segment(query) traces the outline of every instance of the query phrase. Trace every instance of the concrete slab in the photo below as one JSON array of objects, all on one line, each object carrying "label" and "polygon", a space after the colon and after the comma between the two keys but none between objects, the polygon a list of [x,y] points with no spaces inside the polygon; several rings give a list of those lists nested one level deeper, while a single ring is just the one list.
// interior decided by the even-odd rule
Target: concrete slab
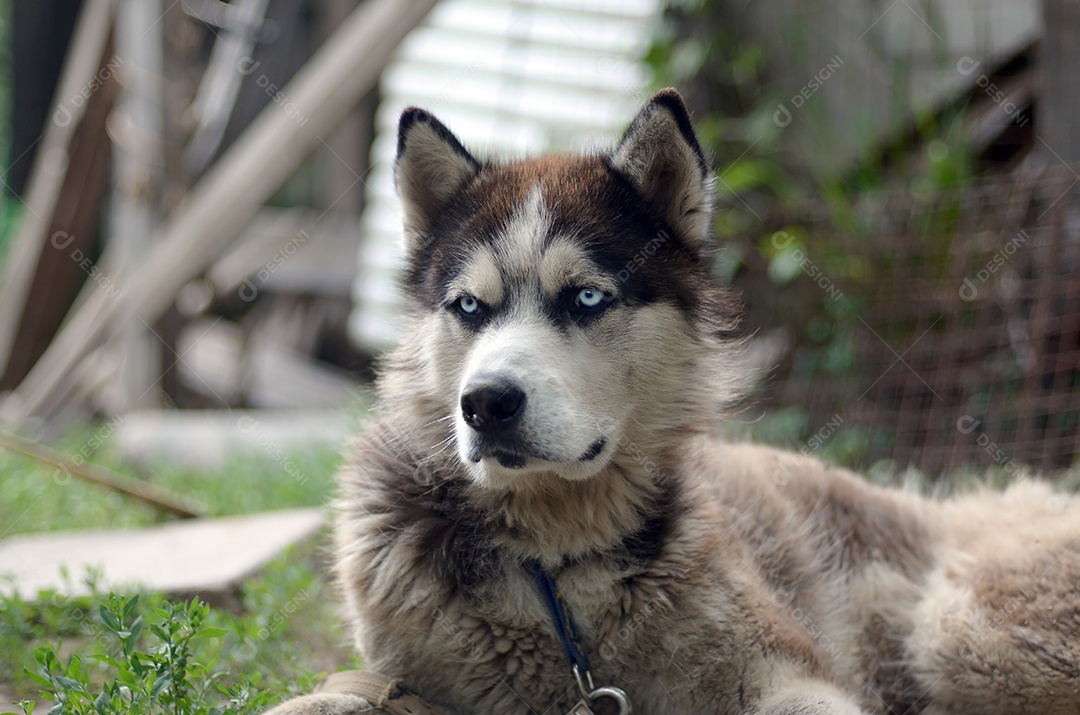
[{"label": "concrete slab", "polygon": [[[53,589],[66,595],[85,595],[89,591],[82,582],[88,567],[101,570],[100,589],[129,590],[137,586],[184,598],[195,594],[214,605],[228,607],[239,605],[236,596],[241,583],[290,546],[312,538],[327,521],[321,509],[295,509],[221,518],[180,521],[139,529],[56,532],[20,535],[0,542],[0,574],[13,576],[13,581],[0,581],[0,592],[16,591],[24,599],[33,601],[40,589]],[[60,574],[63,567],[71,577],[66,583]]]},{"label": "concrete slab", "polygon": [[273,457],[309,449],[340,450],[355,429],[355,418],[340,410],[160,410],[127,412],[116,426],[116,438],[121,455],[130,462],[147,468],[160,461],[198,470],[219,469],[226,465],[230,455],[239,454],[269,455]]}]

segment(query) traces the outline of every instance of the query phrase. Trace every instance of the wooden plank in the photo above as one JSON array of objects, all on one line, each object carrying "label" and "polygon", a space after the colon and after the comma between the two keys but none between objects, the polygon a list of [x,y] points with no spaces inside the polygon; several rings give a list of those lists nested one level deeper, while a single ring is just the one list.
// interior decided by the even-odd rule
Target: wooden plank
[{"label": "wooden plank", "polygon": [[52,400],[65,376],[99,334],[110,326],[123,306],[136,306],[137,316],[150,324],[171,305],[179,289],[206,268],[254,214],[321,141],[321,137],[341,122],[363,94],[372,88],[399,42],[432,8],[437,0],[370,0],[362,5],[280,93],[307,117],[302,123],[276,102],[266,107],[243,135],[208,172],[172,221],[162,228],[153,249],[137,272],[127,273],[120,301],[95,288],[27,377],[0,405],[0,420],[18,423],[33,415],[43,415],[56,405]]},{"label": "wooden plank", "polygon": [[175,495],[159,487],[84,461],[80,462],[65,454],[43,445],[10,433],[0,432],[0,446],[57,469],[58,474],[68,478],[75,477],[92,484],[113,490],[162,512],[183,518],[197,517],[203,513],[203,507],[189,500]]},{"label": "wooden plank", "polygon": [[83,7],[71,46],[55,95],[56,110],[51,113],[35,157],[18,232],[5,256],[0,277],[0,376],[6,372],[38,269],[39,260],[50,236],[49,229],[60,202],[61,192],[69,166],[69,150],[89,103],[82,93],[91,89],[105,53],[113,18],[114,0],[88,0]]},{"label": "wooden plank", "polygon": [[[18,593],[24,600],[33,601],[41,590],[50,590],[71,597],[89,593],[82,577],[89,568],[101,573],[100,589],[121,592],[138,588],[166,593],[175,598],[189,598],[196,595],[214,606],[238,610],[244,606],[238,592],[245,581],[290,547],[313,539],[326,523],[326,515],[318,508],[269,511],[253,514],[176,522],[134,529],[67,531],[16,535],[0,543],[0,572],[13,574],[12,582],[0,584],[0,594]],[[64,580],[63,570],[72,576]]]}]

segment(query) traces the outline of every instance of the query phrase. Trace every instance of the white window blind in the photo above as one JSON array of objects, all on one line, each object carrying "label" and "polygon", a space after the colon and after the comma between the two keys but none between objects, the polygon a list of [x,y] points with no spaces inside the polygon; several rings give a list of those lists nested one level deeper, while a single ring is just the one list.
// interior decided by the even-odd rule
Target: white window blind
[{"label": "white window blind", "polygon": [[593,149],[611,146],[645,97],[651,77],[641,61],[661,13],[661,0],[443,0],[404,42],[382,78],[382,100],[376,119],[376,139],[372,149],[374,167],[367,178],[368,200],[361,221],[360,272],[353,289],[354,307],[350,320],[350,336],[359,347],[376,353],[396,344],[401,324],[401,302],[396,283],[402,264],[400,207],[394,191],[392,172],[398,115],[407,105],[429,108],[478,156],[511,156],[555,150]]}]

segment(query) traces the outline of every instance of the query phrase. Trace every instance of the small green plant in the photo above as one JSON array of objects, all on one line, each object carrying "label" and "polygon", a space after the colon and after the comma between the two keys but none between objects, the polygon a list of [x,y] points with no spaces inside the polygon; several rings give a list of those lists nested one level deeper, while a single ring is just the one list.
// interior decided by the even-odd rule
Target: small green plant
[{"label": "small green plant", "polygon": [[[106,677],[100,688],[93,685],[91,674],[78,653],[63,660],[52,645],[40,646],[35,652],[37,671],[26,669],[26,677],[42,688],[42,696],[55,702],[48,715],[243,715],[260,712],[270,704],[273,696],[267,692],[255,693],[244,687],[228,687],[219,682],[227,673],[215,668],[215,661],[204,661],[193,648],[200,641],[217,639],[227,635],[228,630],[207,625],[210,607],[196,599],[183,603],[166,602],[155,610],[149,623],[138,613],[139,595],[126,597],[110,594],[106,603],[99,604],[100,623],[113,639],[112,646],[92,657],[106,667]],[[24,715],[32,715],[35,703],[29,700],[19,702]]]},{"label": "small green plant", "polygon": [[0,589],[0,690],[11,693],[11,699],[0,703],[0,713],[10,708],[12,700],[22,701],[23,715],[28,715],[36,703],[39,713],[57,703],[51,715],[76,714],[110,715],[121,712],[131,715],[243,715],[262,711],[282,700],[312,691],[326,672],[359,667],[359,660],[343,631],[335,600],[326,596],[326,571],[314,543],[295,548],[267,565],[263,573],[245,582],[231,608],[210,608],[198,601],[176,602],[157,592],[119,595],[103,591],[94,573],[84,579],[85,590],[68,581],[63,591],[42,590],[29,600],[12,589]]}]

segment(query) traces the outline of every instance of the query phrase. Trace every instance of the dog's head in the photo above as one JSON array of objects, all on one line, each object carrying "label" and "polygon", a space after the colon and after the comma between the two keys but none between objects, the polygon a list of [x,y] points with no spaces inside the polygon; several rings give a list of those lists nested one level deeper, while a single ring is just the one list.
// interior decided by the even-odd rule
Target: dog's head
[{"label": "dog's head", "polygon": [[415,107],[402,113],[395,176],[403,206],[408,267],[406,288],[417,316],[409,340],[420,391],[452,421],[458,456],[472,478],[488,486],[511,488],[527,483],[531,473],[552,472],[568,480],[588,478],[616,459],[647,459],[657,444],[671,442],[671,430],[686,429],[703,418],[701,392],[716,395],[716,385],[702,385],[700,367],[720,344],[716,337],[733,326],[728,301],[710,279],[711,176],[682,100],[675,90],[663,90],[643,107],[614,151],[608,155],[548,156],[506,163],[477,160],[433,115]]}]

